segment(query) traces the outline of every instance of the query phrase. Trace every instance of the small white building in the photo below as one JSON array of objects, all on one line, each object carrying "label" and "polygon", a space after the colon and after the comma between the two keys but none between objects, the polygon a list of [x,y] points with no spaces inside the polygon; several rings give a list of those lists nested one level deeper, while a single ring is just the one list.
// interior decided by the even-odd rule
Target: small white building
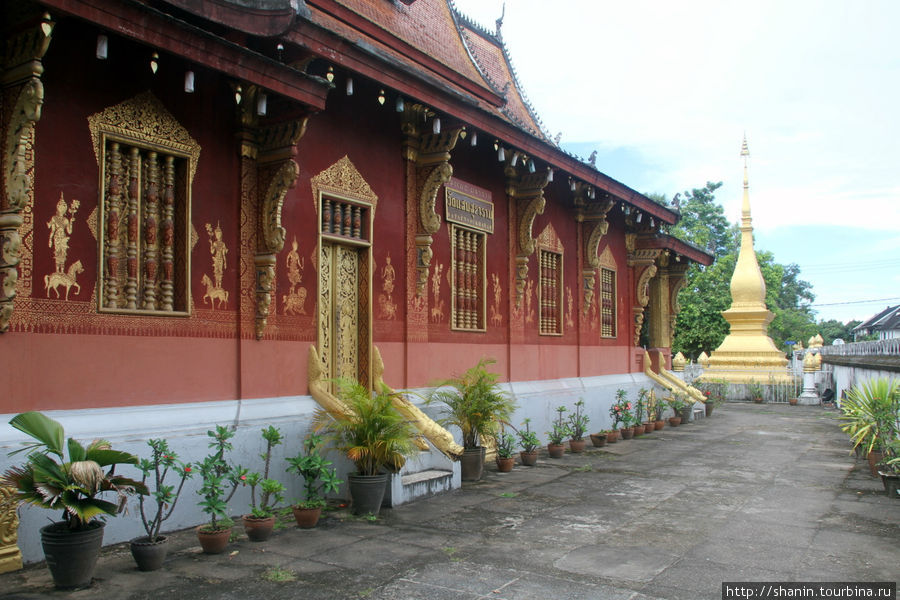
[{"label": "small white building", "polygon": [[868,320],[855,327],[853,331],[855,341],[861,337],[869,335],[873,333],[877,333],[879,339],[893,339],[900,338],[900,305],[888,307]]}]

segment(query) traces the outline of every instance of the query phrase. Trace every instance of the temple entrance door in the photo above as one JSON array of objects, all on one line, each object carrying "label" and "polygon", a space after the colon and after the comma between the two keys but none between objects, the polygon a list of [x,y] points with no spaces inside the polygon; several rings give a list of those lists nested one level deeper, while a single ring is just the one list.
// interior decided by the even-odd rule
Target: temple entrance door
[{"label": "temple entrance door", "polygon": [[322,239],[320,256],[319,315],[319,352],[326,378],[350,378],[369,386],[369,371],[370,317],[368,260],[369,248]]}]

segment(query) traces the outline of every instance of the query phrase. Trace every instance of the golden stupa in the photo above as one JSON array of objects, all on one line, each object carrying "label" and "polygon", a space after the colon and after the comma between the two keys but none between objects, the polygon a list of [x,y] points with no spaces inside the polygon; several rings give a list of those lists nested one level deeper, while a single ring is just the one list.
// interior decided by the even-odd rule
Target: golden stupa
[{"label": "golden stupa", "polygon": [[774,317],[765,305],[766,287],[753,246],[753,232],[751,219],[747,162],[749,152],[745,136],[742,145],[741,155],[744,159],[743,195],[741,225],[741,243],[738,258],[730,285],[732,300],[731,307],[722,313],[730,327],[730,332],[717,349],[709,356],[709,364],[699,380],[725,380],[732,383],[747,383],[753,381],[761,384],[789,382],[792,378],[787,368],[787,360],[767,334],[767,327]]}]

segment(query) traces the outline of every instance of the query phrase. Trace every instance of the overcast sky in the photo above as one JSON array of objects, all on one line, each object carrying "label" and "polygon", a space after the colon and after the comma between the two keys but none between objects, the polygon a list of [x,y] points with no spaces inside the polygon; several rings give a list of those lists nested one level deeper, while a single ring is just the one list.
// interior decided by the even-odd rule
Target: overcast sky
[{"label": "overcast sky", "polygon": [[[900,22],[900,2],[895,0],[687,1],[630,0],[626,2],[587,0],[507,0],[502,33],[525,91],[551,135],[562,132],[562,146],[583,158],[598,150],[597,168],[640,192],[671,195],[713,181],[725,182],[717,195],[730,221],[739,221],[742,177],[741,140],[746,131],[750,150],[750,191],[757,250],[772,250],[778,262],[799,264],[803,278],[813,284],[819,319],[864,320],[887,306],[900,303],[900,49],[895,30]],[[503,0],[454,0],[459,10],[492,31],[502,10]]]}]

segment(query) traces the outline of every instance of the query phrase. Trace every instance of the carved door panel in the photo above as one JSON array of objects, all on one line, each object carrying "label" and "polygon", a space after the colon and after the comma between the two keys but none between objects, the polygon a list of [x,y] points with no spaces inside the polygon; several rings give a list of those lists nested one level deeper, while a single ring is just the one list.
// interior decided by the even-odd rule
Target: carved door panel
[{"label": "carved door panel", "polygon": [[321,252],[319,315],[319,330],[320,354],[326,377],[335,378],[344,377],[357,380],[367,385],[368,324],[366,294],[362,293],[367,287],[366,272],[366,249],[353,246],[334,243],[323,240]]}]

